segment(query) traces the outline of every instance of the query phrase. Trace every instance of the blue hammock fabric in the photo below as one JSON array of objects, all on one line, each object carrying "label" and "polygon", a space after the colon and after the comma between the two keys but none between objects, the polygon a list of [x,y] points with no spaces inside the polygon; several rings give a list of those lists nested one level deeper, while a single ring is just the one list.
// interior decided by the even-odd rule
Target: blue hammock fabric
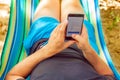
[{"label": "blue hammock fabric", "polygon": [[102,29],[102,24],[100,14],[99,4],[99,0],[91,0],[93,1],[89,0],[80,0],[81,3],[83,7],[84,11],[86,14],[87,18],[94,27],[96,39],[96,42],[99,49],[99,54],[98,54],[109,66],[112,70],[117,80],[120,80],[120,75],[115,66],[113,62],[112,61],[110,54],[107,48],[106,43],[104,39],[104,35]]}]

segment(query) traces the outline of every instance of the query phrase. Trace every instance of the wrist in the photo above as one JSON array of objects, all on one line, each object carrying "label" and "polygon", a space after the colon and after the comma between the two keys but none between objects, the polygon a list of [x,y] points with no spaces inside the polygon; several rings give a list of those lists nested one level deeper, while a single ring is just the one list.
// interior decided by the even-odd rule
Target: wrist
[{"label": "wrist", "polygon": [[44,52],[44,57],[47,58],[48,58],[54,55],[55,53],[55,51],[51,49],[51,46],[47,45],[45,45],[42,49],[43,54]]},{"label": "wrist", "polygon": [[87,44],[85,44],[83,51],[89,53],[87,52],[91,52],[92,48],[88,42]]}]

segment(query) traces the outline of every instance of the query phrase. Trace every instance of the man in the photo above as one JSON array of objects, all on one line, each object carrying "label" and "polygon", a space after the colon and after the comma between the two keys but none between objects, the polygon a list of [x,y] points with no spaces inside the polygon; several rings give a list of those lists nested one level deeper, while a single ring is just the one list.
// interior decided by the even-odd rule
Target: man
[{"label": "man", "polygon": [[[80,13],[84,13],[81,6],[79,2],[79,0],[41,0],[37,9],[34,17],[34,21],[31,27],[31,29],[27,38],[24,42],[24,45],[28,53],[32,54],[29,56],[21,62],[19,63],[7,74],[6,79],[7,80],[25,79],[30,73],[31,75],[31,80],[114,80],[113,76],[114,76],[111,70],[103,60],[99,58],[99,57],[94,49],[90,46],[87,33],[86,26],[92,25],[86,20],[85,19],[84,24],[81,35],[78,35],[74,34],[71,36],[74,40],[65,41],[65,35],[66,25],[69,23],[66,21],[69,13],[74,13],[78,14]],[[50,38],[49,39],[49,40],[46,39]]]}]

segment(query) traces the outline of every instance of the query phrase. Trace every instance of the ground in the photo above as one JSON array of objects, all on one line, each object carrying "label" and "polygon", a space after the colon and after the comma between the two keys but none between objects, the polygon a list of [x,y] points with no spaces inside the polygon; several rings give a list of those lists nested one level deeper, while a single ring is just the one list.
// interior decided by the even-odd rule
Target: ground
[{"label": "ground", "polygon": [[104,34],[107,46],[108,46],[108,51],[109,49],[110,54],[115,65],[119,72],[120,72],[120,41],[119,43],[120,39],[120,10],[118,9],[110,9],[106,10],[101,10],[102,23],[103,27]]}]

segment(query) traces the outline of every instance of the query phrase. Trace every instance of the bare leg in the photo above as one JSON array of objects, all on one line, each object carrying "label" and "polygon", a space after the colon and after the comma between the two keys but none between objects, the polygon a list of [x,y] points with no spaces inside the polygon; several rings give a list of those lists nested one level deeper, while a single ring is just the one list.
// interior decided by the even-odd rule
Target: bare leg
[{"label": "bare leg", "polygon": [[71,13],[84,13],[84,11],[83,11],[81,6],[79,0],[62,0],[61,7],[61,22],[67,19],[68,14]]},{"label": "bare leg", "polygon": [[56,18],[59,22],[60,20],[60,0],[40,0],[40,2],[36,10],[35,15],[33,21],[34,21],[39,18],[42,17],[46,16]]}]

